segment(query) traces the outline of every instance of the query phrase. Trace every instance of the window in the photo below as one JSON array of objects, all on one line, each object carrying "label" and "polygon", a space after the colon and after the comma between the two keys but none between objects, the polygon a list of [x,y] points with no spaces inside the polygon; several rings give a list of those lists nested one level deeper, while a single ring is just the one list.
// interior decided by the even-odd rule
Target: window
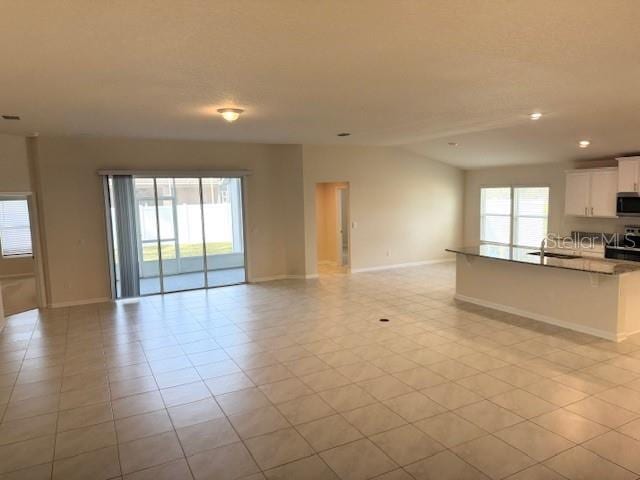
[{"label": "window", "polygon": [[520,246],[539,247],[542,240],[547,236],[549,187],[519,187],[513,189],[514,194],[513,221],[513,244]]},{"label": "window", "polygon": [[481,188],[481,234],[480,238],[482,242],[506,244],[511,243],[511,187],[502,187],[498,188]]},{"label": "window", "polygon": [[5,198],[0,200],[0,243],[2,255],[4,257],[28,255],[32,255],[32,250],[31,233],[27,200],[24,198]]},{"label": "window", "polygon": [[530,247],[538,247],[547,234],[549,187],[492,187],[481,189],[481,225],[480,240],[484,243],[491,243]]}]

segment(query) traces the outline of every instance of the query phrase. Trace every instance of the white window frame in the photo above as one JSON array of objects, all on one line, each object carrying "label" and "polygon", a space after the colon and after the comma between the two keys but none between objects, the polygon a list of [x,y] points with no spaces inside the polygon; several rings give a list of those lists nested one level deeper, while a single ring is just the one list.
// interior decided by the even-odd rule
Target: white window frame
[{"label": "white window frame", "polygon": [[[514,244],[514,234],[517,223],[515,213],[515,190],[523,188],[547,188],[549,193],[548,198],[548,213],[546,216],[526,215],[518,215],[518,218],[546,218],[547,222],[547,233],[550,213],[550,207],[551,189],[550,185],[539,184],[529,185],[480,185],[480,244],[495,245],[528,248],[536,248],[534,247]],[[509,243],[506,243],[487,241],[482,240],[482,227],[483,223],[482,200],[482,189],[491,189],[492,188],[510,188],[510,214],[492,214],[492,216],[505,216],[510,218]]]},{"label": "white window frame", "polygon": [[[480,243],[483,244],[507,246],[511,245],[513,237],[513,188],[509,185],[487,185],[485,186],[481,186],[480,191],[480,233],[479,231],[480,239]],[[487,189],[493,189],[496,188],[502,188],[500,189],[509,188],[510,190],[510,210],[509,214],[492,214],[489,216],[496,216],[507,217],[510,219],[509,238],[509,242],[507,243],[498,242],[482,240],[483,219],[484,215],[482,209],[482,190]]]},{"label": "white window frame", "polygon": [[[518,219],[523,218],[527,218],[546,219],[546,230],[548,234],[550,195],[551,190],[549,186],[545,185],[540,186],[538,185],[528,185],[526,186],[512,186],[511,191],[511,210],[512,219],[511,228],[511,241],[513,246],[527,248],[537,248],[538,246],[525,245],[515,244],[514,242],[515,234],[518,223]],[[527,188],[547,188],[547,215],[516,215],[515,207],[516,205],[515,196],[516,198],[515,191],[518,189],[524,189]]]}]

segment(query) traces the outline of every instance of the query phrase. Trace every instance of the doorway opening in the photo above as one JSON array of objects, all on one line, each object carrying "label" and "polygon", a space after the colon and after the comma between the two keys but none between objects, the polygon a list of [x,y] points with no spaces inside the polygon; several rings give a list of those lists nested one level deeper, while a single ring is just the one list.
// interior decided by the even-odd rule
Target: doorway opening
[{"label": "doorway opening", "polygon": [[1,193],[0,198],[0,330],[5,316],[27,311],[44,305],[43,294],[43,286],[38,275],[38,265],[36,261],[36,224],[35,207],[33,196],[29,193]]},{"label": "doorway opening", "polygon": [[349,186],[348,182],[334,182],[330,183],[316,183],[315,201],[316,209],[316,223],[317,269],[320,274],[339,274],[350,273],[350,223]]},{"label": "doorway opening", "polygon": [[159,177],[124,175],[105,176],[105,196],[108,206],[109,251],[111,263],[113,298],[125,298],[239,284],[246,282],[244,236],[242,178]]}]

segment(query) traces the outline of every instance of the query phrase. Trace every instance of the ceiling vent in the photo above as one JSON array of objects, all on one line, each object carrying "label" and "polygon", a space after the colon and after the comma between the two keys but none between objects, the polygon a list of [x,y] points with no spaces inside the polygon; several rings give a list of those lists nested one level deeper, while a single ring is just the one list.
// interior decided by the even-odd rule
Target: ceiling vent
[{"label": "ceiling vent", "polygon": [[20,120],[20,116],[16,115],[2,115],[2,118],[5,120]]}]

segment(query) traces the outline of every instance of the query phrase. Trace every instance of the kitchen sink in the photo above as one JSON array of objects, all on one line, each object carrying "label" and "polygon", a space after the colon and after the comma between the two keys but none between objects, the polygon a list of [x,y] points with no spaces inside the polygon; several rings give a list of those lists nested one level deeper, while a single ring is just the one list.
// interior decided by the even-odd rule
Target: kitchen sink
[{"label": "kitchen sink", "polygon": [[[544,255],[546,257],[562,259],[572,259],[581,258],[580,256],[567,254],[549,252],[545,252]],[[540,256],[541,252],[539,251],[537,252],[530,252],[527,254],[531,255],[535,255]]]}]

